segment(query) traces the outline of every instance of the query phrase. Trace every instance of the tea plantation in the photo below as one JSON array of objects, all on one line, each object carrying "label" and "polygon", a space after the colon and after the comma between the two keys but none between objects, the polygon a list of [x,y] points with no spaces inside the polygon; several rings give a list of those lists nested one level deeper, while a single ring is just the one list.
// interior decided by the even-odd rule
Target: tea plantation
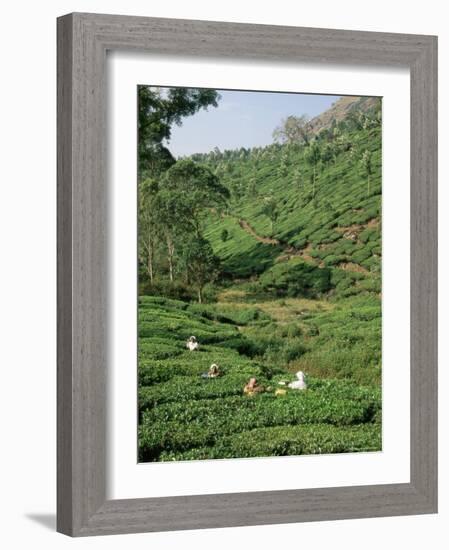
[{"label": "tea plantation", "polygon": [[[365,109],[359,100],[344,120],[316,131],[308,143],[275,143],[266,147],[199,154],[178,162],[160,179],[170,189],[185,183],[191,161],[204,167],[205,172],[196,171],[204,182],[211,173],[216,179],[210,182],[216,194],[200,218],[192,206],[192,226],[182,225],[177,233],[161,220],[155,234],[159,240],[144,242],[139,267],[139,462],[377,451],[381,449],[381,136],[379,105]],[[157,191],[165,202],[156,203],[150,194],[146,208],[170,215],[180,199],[170,201],[161,193],[162,183]],[[297,390],[287,387],[299,370],[306,374],[307,390]],[[242,390],[253,377],[264,390],[249,396]],[[186,342],[193,334],[199,343],[198,350],[187,350]],[[220,377],[206,377],[211,364],[219,365]],[[141,229],[153,230],[151,217]],[[177,219],[187,215],[187,210],[176,211]],[[184,238],[189,230],[194,237]]]},{"label": "tea plantation", "polygon": [[[369,299],[359,306],[366,316],[351,316],[351,338],[347,337],[340,321],[348,312],[345,302],[327,307],[320,302],[294,299],[247,305],[226,301],[203,307],[166,298],[145,296],[140,298],[139,313],[139,400],[140,420],[139,435],[140,461],[177,460],[379,450],[381,445],[381,400],[375,336],[380,330],[379,317]],[[275,395],[281,381],[291,381],[299,368],[317,374],[308,376],[306,391],[287,390],[284,395]],[[267,389],[259,395],[245,396],[242,388],[252,376]],[[192,352],[186,349],[185,340],[194,333],[201,343],[199,350]],[[202,377],[212,363],[220,364],[221,376],[215,379]],[[298,309],[303,313],[296,322],[284,317],[296,318]],[[335,338],[327,336],[330,329]]]}]

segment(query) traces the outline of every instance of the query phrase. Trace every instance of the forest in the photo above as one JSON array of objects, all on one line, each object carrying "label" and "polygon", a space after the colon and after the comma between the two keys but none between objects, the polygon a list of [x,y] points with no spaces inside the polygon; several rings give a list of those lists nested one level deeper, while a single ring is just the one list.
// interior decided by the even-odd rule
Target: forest
[{"label": "forest", "polygon": [[381,450],[381,100],[377,98],[341,98],[324,114],[311,120],[303,113],[292,113],[273,128],[273,141],[267,146],[224,150],[215,147],[209,152],[175,158],[170,151],[171,131],[188,117],[220,107],[220,92],[216,90],[139,86],[138,214],[139,226],[139,462],[373,451]]}]

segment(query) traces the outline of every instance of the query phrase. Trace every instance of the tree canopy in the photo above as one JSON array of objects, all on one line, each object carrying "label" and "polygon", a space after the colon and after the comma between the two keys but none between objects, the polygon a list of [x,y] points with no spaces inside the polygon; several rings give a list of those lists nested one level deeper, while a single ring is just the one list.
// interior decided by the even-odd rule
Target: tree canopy
[{"label": "tree canopy", "polygon": [[309,119],[307,115],[304,114],[300,116],[291,115],[284,119],[281,123],[273,132],[273,137],[276,141],[280,141],[282,143],[298,143],[303,142],[307,144],[310,138],[308,125]]},{"label": "tree canopy", "polygon": [[211,106],[217,106],[220,96],[216,90],[191,88],[162,88],[147,86],[138,86],[138,124],[139,142],[138,146],[139,170],[142,180],[150,171],[153,176],[165,170],[176,161],[164,143],[170,139],[173,125],[180,125],[184,117],[190,116],[202,109]]},{"label": "tree canopy", "polygon": [[201,228],[201,223],[208,209],[213,208],[221,209],[225,205],[226,201],[229,197],[229,192],[227,188],[220,184],[219,180],[208,168],[189,159],[184,159],[177,162],[165,172],[161,185],[163,190],[179,201],[179,215],[184,217],[192,226],[195,233],[199,235]]}]

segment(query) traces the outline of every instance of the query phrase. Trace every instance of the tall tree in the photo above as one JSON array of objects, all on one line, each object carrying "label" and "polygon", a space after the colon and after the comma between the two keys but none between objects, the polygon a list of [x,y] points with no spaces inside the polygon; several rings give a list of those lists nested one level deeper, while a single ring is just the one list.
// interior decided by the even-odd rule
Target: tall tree
[{"label": "tall tree", "polygon": [[306,154],[306,160],[313,169],[312,178],[312,188],[313,196],[315,196],[316,190],[316,172],[317,166],[321,158],[321,153],[320,148],[316,142],[313,142],[308,148]]},{"label": "tall tree", "polygon": [[188,88],[165,88],[146,86],[138,86],[138,153],[140,178],[144,179],[147,175],[156,176],[171,166],[175,161],[165,144],[171,138],[171,129],[174,124],[181,125],[183,118],[194,114],[200,110],[209,106],[217,106],[220,97],[217,90]]},{"label": "tall tree", "polygon": [[308,145],[310,138],[310,132],[308,124],[309,120],[307,115],[296,116],[291,115],[282,120],[281,124],[273,131],[273,137],[276,141],[280,141],[282,143],[295,143],[302,142]]},{"label": "tall tree", "polygon": [[322,151],[321,158],[322,161],[328,166],[333,159],[334,153],[333,147],[331,143],[327,143],[324,147]]},{"label": "tall tree", "polygon": [[189,159],[184,159],[178,161],[163,174],[159,186],[156,202],[156,206],[158,214],[158,226],[165,242],[166,256],[170,282],[174,283],[176,268],[176,263],[185,248],[185,241],[194,237],[201,240],[202,234],[203,222],[212,208],[221,210],[225,208],[229,194],[228,189],[219,183],[218,178],[206,166],[196,163]]},{"label": "tall tree", "polygon": [[365,150],[362,156],[361,161],[362,168],[367,178],[367,194],[369,197],[370,191],[370,175],[371,177],[373,171],[372,160],[372,155],[370,151],[369,150]]},{"label": "tall tree", "polygon": [[274,196],[268,196],[264,200],[262,211],[265,215],[269,218],[271,227],[271,235],[275,234],[274,233],[274,224],[279,216],[278,204]]},{"label": "tall tree", "polygon": [[182,196],[167,189],[161,182],[160,188],[155,200],[155,204],[158,218],[157,219],[158,229],[165,246],[169,277],[170,282],[173,283],[175,275],[175,261],[176,243],[181,241],[189,228],[185,215],[186,211],[182,201]]},{"label": "tall tree", "polygon": [[253,174],[249,179],[247,189],[247,195],[250,197],[254,198],[256,197],[258,192],[257,189],[257,177]]},{"label": "tall tree", "polygon": [[301,189],[303,182],[301,170],[298,168],[297,167],[293,174],[293,184],[296,188]]},{"label": "tall tree", "polygon": [[158,226],[158,215],[155,202],[158,189],[158,185],[156,180],[151,178],[147,178],[140,183],[139,188],[138,206],[139,210],[139,214],[138,218],[139,224],[139,258],[142,264],[144,265],[151,284],[153,284],[155,272],[154,263],[154,257]]},{"label": "tall tree", "polygon": [[219,273],[219,260],[214,254],[213,250],[210,244],[205,238],[201,237],[192,236],[184,246],[184,251],[183,258],[186,269],[189,275],[189,279],[196,289],[199,303],[203,303],[203,290],[206,284],[214,281]]},{"label": "tall tree", "polygon": [[161,185],[167,192],[171,193],[178,198],[181,203],[179,207],[182,213],[184,220],[183,224],[190,224],[195,234],[200,237],[202,228],[202,224],[209,210],[213,208],[220,210],[225,207],[229,194],[229,190],[221,184],[215,174],[205,166],[194,162],[189,159],[179,161],[170,168],[165,174]]}]

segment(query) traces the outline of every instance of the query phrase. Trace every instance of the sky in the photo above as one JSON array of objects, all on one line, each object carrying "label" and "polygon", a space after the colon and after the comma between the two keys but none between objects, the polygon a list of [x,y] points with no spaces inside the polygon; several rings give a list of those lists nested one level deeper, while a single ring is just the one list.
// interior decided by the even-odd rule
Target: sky
[{"label": "sky", "polygon": [[272,134],[274,129],[280,124],[281,120],[290,115],[298,115],[306,114],[311,118],[327,110],[340,96],[263,92],[218,90],[221,97],[217,108],[210,106],[207,111],[203,109],[194,115],[183,119],[182,126],[173,126],[170,142],[166,145],[175,157],[208,152],[217,147],[221,150],[238,148],[243,147],[248,148],[268,145],[273,142]]}]

